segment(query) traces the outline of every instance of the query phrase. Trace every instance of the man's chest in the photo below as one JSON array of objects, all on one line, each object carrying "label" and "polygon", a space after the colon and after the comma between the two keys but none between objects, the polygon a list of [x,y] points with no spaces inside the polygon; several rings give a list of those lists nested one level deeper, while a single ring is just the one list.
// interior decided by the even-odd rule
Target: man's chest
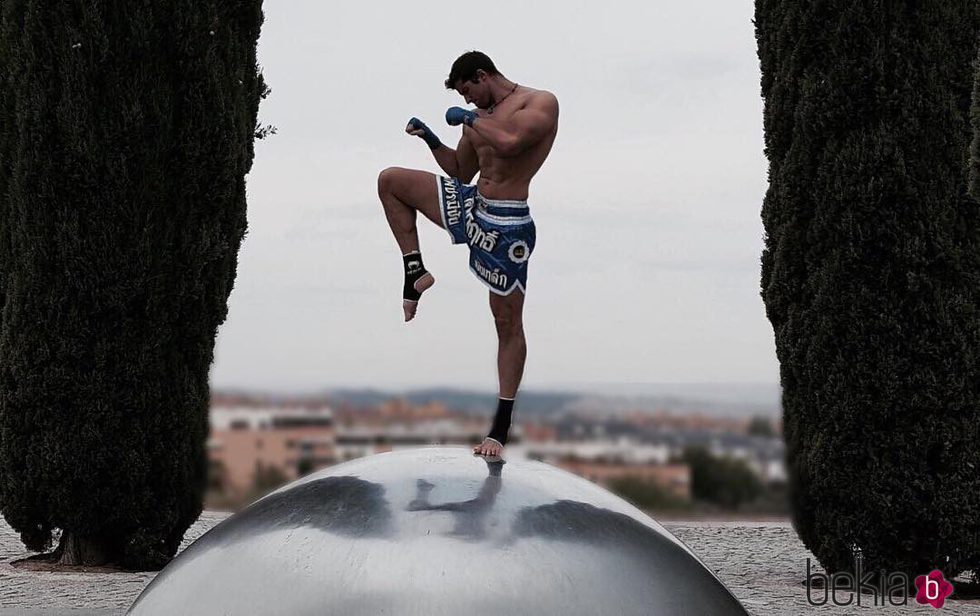
[{"label": "man's chest", "polygon": [[[509,107],[494,109],[492,113],[483,109],[477,110],[478,117],[481,119],[487,119],[495,124],[501,129],[507,131],[512,130],[513,118],[519,107]],[[492,155],[492,149],[488,140],[481,136],[475,129],[464,126],[464,132],[473,146],[478,152],[482,150],[485,154]]]}]

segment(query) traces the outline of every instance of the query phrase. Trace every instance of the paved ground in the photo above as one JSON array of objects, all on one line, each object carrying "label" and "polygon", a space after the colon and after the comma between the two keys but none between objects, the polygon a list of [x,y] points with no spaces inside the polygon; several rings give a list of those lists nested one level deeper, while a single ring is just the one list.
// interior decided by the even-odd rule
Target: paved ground
[{"label": "paved ground", "polygon": [[[802,614],[848,615],[858,613],[876,613],[894,615],[934,613],[933,608],[912,604],[906,607],[814,607],[808,604],[802,582],[805,576],[807,556],[813,558],[800,542],[788,522],[770,521],[664,521],[667,528],[696,552],[755,616],[798,616]],[[28,556],[17,536],[0,518],[0,616],[52,616],[57,615],[94,616],[121,615],[153,577],[153,573],[48,573],[24,571],[11,566],[10,561]],[[218,512],[207,512],[189,529],[181,549],[227,516]],[[980,615],[980,600],[948,601],[939,615]],[[871,600],[862,597],[862,604]]]}]

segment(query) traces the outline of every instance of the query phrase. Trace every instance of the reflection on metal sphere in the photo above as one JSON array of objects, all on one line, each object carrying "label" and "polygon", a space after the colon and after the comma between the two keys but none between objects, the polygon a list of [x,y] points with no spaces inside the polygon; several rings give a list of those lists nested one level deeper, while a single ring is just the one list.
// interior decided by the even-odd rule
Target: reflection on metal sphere
[{"label": "reflection on metal sphere", "polygon": [[147,587],[129,610],[132,615],[182,616],[232,614],[336,615],[551,614],[701,616],[747,615],[736,599],[688,548],[640,510],[583,478],[540,462],[519,459],[491,462],[464,448],[432,447],[378,454],[327,468],[280,488],[214,527],[178,555]]}]

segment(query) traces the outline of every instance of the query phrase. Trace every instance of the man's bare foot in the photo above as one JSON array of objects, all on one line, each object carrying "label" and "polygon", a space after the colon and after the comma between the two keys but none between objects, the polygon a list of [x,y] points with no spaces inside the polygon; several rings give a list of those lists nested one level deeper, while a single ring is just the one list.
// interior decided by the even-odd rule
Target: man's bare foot
[{"label": "man's bare foot", "polygon": [[478,455],[493,456],[499,456],[503,449],[503,445],[494,439],[487,437],[482,443],[474,448],[473,453]]},{"label": "man's bare foot", "polygon": [[[434,285],[435,280],[431,273],[427,272],[417,279],[413,285],[414,290],[421,295],[425,291]],[[405,322],[412,320],[415,316],[418,305],[418,300],[413,300],[403,299],[403,307]]]}]

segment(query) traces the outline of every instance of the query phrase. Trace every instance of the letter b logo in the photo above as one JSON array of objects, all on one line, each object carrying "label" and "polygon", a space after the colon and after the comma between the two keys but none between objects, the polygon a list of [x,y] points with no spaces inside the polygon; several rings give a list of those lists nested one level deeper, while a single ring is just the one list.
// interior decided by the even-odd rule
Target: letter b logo
[{"label": "letter b logo", "polygon": [[946,599],[953,593],[954,589],[952,584],[944,578],[943,573],[939,570],[934,570],[927,575],[921,575],[915,578],[915,584],[917,588],[916,602],[920,604],[927,604],[937,609],[942,608]]}]

